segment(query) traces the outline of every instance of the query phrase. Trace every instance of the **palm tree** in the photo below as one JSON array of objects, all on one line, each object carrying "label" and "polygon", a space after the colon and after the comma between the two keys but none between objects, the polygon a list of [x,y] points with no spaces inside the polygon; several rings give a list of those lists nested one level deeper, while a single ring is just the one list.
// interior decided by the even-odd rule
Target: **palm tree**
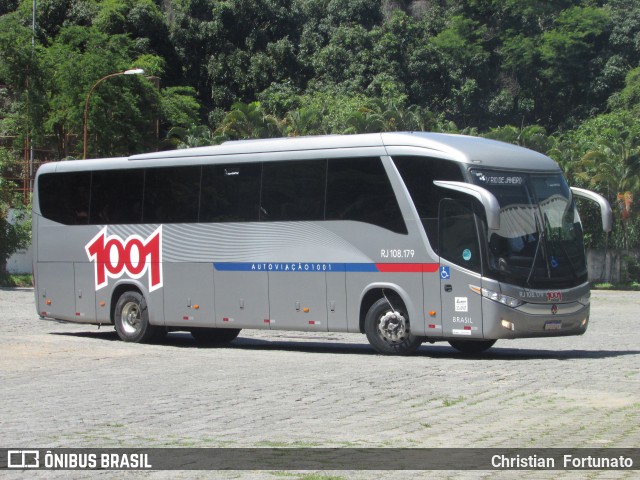
[{"label": "palm tree", "polygon": [[364,107],[362,107],[350,114],[346,121],[346,127],[343,131],[344,134],[373,133],[384,131],[385,121],[383,115],[371,109]]},{"label": "palm tree", "polygon": [[178,127],[174,127],[170,129],[167,135],[167,140],[169,144],[175,148],[189,148],[213,145],[220,143],[222,139],[216,136],[210,128],[204,125],[193,125],[188,128]]},{"label": "palm tree", "polygon": [[275,137],[281,135],[280,126],[278,120],[273,116],[265,114],[261,106],[260,102],[254,102],[247,104],[240,102],[234,103],[231,110],[225,117],[215,133],[218,135],[225,136],[234,139],[246,139],[269,138]]},{"label": "palm tree", "polygon": [[603,139],[583,156],[580,163],[583,169],[577,176],[605,194],[611,203],[618,203],[620,208],[623,231],[623,245],[626,250],[629,246],[627,229],[627,225],[633,197],[633,192],[637,192],[640,188],[640,137],[629,135],[625,132],[616,132],[614,136]]},{"label": "palm tree", "polygon": [[551,146],[546,154],[558,163],[563,171],[566,178],[569,184],[575,184],[574,179],[580,168],[582,157],[580,146],[576,143],[574,139],[561,135],[557,136],[551,135],[549,139]]},{"label": "palm tree", "polygon": [[485,137],[517,145],[544,153],[550,148],[550,141],[543,126],[533,125],[517,127],[511,125],[507,125],[499,128],[494,128],[488,133],[484,135]]},{"label": "palm tree", "polygon": [[327,133],[323,127],[322,120],[323,112],[313,107],[305,107],[287,112],[284,122],[284,133],[289,136],[296,136]]}]

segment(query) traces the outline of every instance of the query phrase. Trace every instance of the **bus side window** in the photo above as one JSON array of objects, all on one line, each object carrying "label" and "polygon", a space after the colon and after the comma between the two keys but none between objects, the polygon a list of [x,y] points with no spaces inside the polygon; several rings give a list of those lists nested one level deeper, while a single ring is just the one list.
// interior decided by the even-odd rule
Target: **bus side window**
[{"label": "bus side window", "polygon": [[260,187],[262,168],[261,163],[240,163],[227,165],[205,165],[202,169],[202,175],[199,222],[254,222],[259,220]]},{"label": "bus side window", "polygon": [[179,167],[157,168],[150,168],[146,170],[144,196],[143,223],[187,223],[198,222],[198,213],[201,166],[181,166]]},{"label": "bus side window", "polygon": [[435,252],[438,253],[438,210],[440,201],[450,193],[432,184],[434,180],[440,180],[463,181],[464,177],[458,163],[447,160],[427,157],[395,156],[393,159],[407,188],[421,220],[430,243]]},{"label": "bus side window", "polygon": [[324,206],[326,175],[326,160],[311,160],[307,161],[264,162],[263,167],[262,193],[260,215],[260,221],[303,221],[322,220],[324,215]]},{"label": "bus side window", "polygon": [[93,173],[90,218],[89,224],[137,224],[141,222],[142,218],[143,189],[144,185],[144,169],[124,169],[122,170],[111,170],[97,171]]},{"label": "bus side window", "polygon": [[326,213],[325,220],[348,220],[369,223],[402,234],[407,234],[407,229],[394,192],[386,172],[379,157],[370,158],[329,159],[327,185]]},{"label": "bus side window", "polygon": [[40,175],[38,191],[42,215],[46,218],[67,225],[86,225],[89,221],[89,204],[91,177],[91,172],[73,172],[69,173],[57,173]]},{"label": "bus side window", "polygon": [[445,199],[440,202],[439,243],[439,253],[441,257],[467,269],[480,273],[481,268],[479,239],[471,202],[466,201]]}]

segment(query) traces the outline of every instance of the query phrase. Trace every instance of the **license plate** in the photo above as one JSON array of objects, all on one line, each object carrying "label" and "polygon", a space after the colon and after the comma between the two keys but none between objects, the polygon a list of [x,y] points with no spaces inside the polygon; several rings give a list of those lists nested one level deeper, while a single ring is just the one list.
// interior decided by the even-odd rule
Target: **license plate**
[{"label": "license plate", "polygon": [[546,330],[561,330],[562,326],[562,322],[560,321],[549,321],[545,323],[544,328]]}]

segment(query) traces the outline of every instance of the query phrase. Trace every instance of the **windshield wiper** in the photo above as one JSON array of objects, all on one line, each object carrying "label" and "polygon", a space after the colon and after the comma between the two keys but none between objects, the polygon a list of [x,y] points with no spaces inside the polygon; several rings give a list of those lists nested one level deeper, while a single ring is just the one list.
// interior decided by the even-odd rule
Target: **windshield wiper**
[{"label": "windshield wiper", "polygon": [[538,234],[538,240],[531,267],[526,281],[527,285],[531,286],[530,282],[535,270],[536,265],[539,251],[542,250],[543,255],[548,277],[546,278],[551,278],[551,273],[546,253],[546,235],[545,230],[540,223],[537,212],[534,211],[534,217]]}]

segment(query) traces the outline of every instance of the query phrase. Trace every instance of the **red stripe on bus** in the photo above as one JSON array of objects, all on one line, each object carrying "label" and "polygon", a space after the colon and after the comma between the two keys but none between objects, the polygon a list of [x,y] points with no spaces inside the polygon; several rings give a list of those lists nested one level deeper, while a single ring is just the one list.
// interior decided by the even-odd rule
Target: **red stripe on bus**
[{"label": "red stripe on bus", "polygon": [[439,268],[439,264],[435,263],[377,263],[376,267],[380,272],[389,273],[423,273],[421,272],[430,273],[437,272]]}]

